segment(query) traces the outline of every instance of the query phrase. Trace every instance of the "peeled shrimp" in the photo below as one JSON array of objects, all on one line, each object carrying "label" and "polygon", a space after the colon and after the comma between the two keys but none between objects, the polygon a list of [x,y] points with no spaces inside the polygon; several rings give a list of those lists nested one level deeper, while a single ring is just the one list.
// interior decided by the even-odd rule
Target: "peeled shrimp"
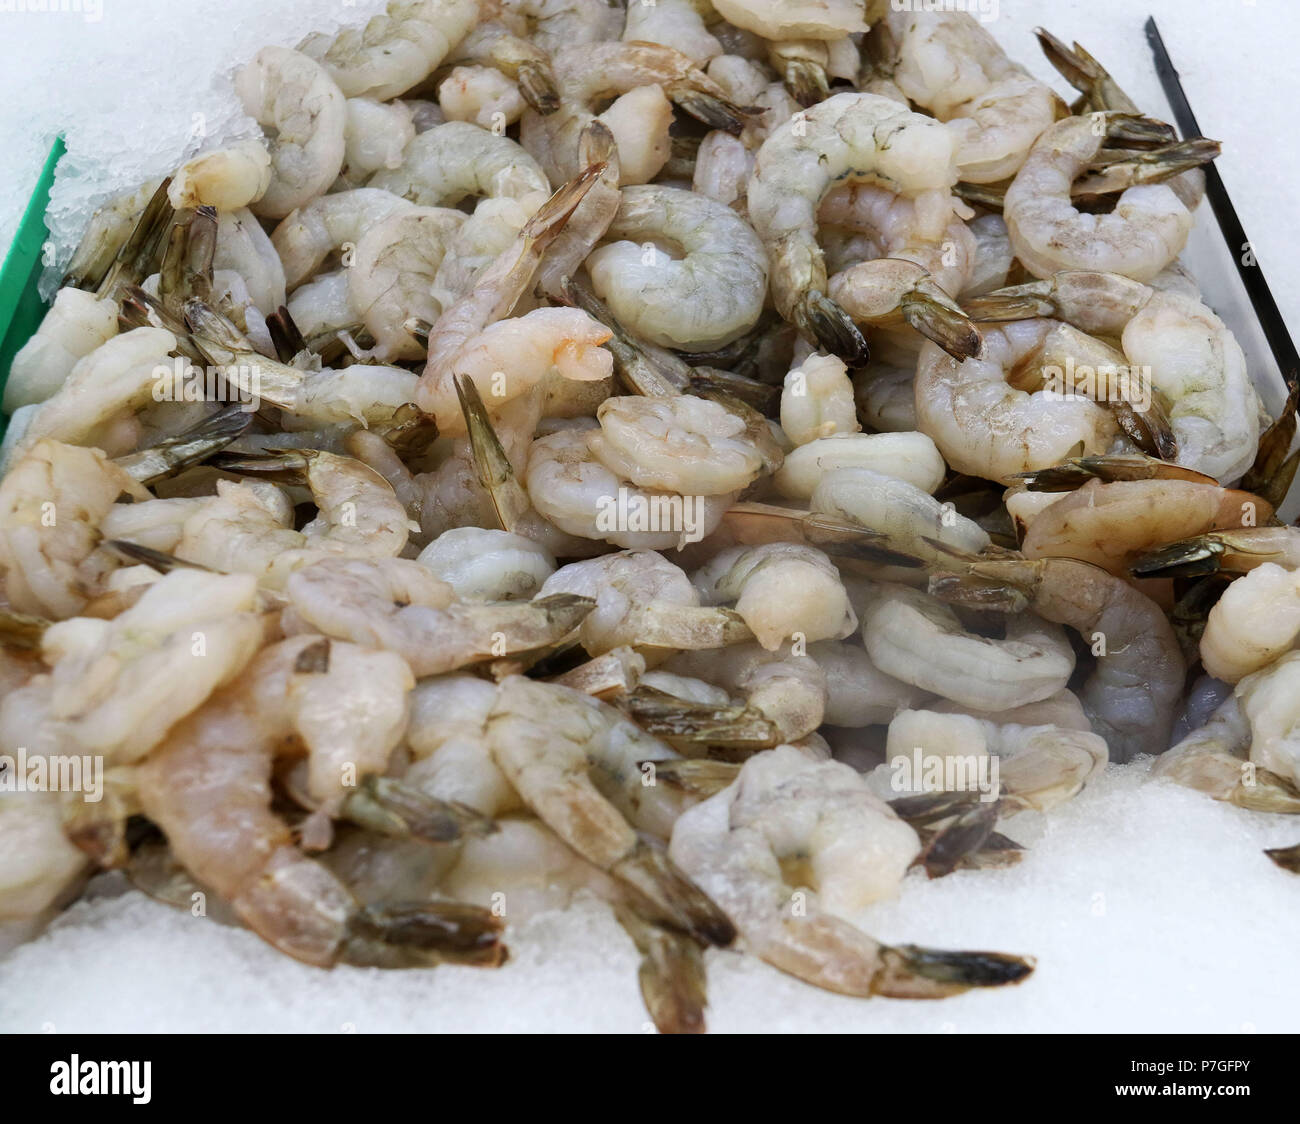
[{"label": "peeled shrimp", "polygon": [[271,157],[262,141],[254,139],[240,142],[225,148],[201,154],[187,161],[174,175],[168,191],[169,202],[177,210],[210,205],[220,211],[237,211],[259,201],[271,185],[273,174]]},{"label": "peeled shrimp", "polygon": [[516,141],[464,121],[453,120],[418,135],[407,147],[399,168],[377,172],[368,182],[368,187],[383,189],[427,207],[451,207],[468,196],[522,198],[539,193],[544,197],[550,193],[550,184],[538,163]]},{"label": "peeled shrimp", "polygon": [[283,264],[287,287],[292,290],[313,276],[331,253],[351,244],[353,250],[366,232],[391,215],[412,210],[412,204],[391,193],[375,188],[359,188],[317,197],[287,216],[272,233],[271,240]]},{"label": "peeled shrimp", "polygon": [[118,308],[115,302],[75,288],[61,288],[35,334],[14,356],[4,390],[3,409],[6,415],[23,406],[45,401],[58,391],[77,363],[118,333]]}]

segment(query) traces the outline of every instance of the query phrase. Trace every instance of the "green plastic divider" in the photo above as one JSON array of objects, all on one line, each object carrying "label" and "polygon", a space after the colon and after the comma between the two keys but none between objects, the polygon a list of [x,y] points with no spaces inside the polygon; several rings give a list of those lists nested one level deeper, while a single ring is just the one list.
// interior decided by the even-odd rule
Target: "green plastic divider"
[{"label": "green plastic divider", "polygon": [[[53,144],[0,272],[0,393],[4,389],[14,356],[35,333],[48,307],[39,295],[38,284],[43,267],[44,248],[49,236],[46,221],[48,202],[57,164],[67,150],[61,135]],[[0,435],[8,419],[0,414]]]}]

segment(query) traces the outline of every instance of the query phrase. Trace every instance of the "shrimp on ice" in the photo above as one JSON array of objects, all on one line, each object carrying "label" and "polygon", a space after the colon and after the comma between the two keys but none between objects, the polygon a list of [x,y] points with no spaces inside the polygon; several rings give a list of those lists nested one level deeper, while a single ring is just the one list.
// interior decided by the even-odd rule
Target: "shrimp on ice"
[{"label": "shrimp on ice", "polygon": [[235,211],[243,209],[259,201],[271,185],[273,173],[271,156],[262,140],[251,139],[193,157],[177,170],[168,191],[168,197],[175,211],[209,205],[220,211]]},{"label": "shrimp on ice", "polygon": [[390,192],[375,188],[359,188],[320,196],[297,209],[280,222],[270,237],[283,265],[287,287],[293,290],[315,275],[332,252],[350,249],[354,250],[364,234],[393,214],[414,210],[413,205]]},{"label": "shrimp on ice", "polygon": [[327,72],[308,55],[282,47],[265,47],[235,76],[235,89],[246,111],[263,127],[274,131],[268,146],[272,171],[270,185],[252,207],[258,215],[281,220],[297,207],[324,193],[337,178],[345,156],[346,105],[344,96]]},{"label": "shrimp on ice", "polygon": [[10,415],[20,407],[43,402],[56,394],[78,362],[118,334],[118,307],[116,302],[76,288],[66,287],[59,290],[36,332],[14,356],[5,386],[2,406],[5,413]]},{"label": "shrimp on ice", "polygon": [[1033,970],[1032,960],[998,953],[956,952],[882,944],[849,924],[844,917],[893,892],[921,848],[915,832],[874,795],[857,771],[839,762],[814,763],[794,747],[781,746],[747,761],[733,785],[682,814],[674,829],[669,855],[714,898],[732,920],[749,951],[779,969],[826,990],[862,997],[939,998],[977,987],[1018,983]]}]

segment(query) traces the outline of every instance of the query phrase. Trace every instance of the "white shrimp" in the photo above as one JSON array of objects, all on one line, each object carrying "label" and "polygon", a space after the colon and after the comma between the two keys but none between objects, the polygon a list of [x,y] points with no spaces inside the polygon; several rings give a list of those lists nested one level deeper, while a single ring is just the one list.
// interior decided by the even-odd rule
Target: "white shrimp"
[{"label": "white shrimp", "polygon": [[1202,663],[1209,674],[1225,682],[1234,683],[1272,663],[1293,647],[1300,634],[1300,572],[1270,562],[1260,565],[1230,584],[1208,614],[1200,646]]},{"label": "white shrimp", "polygon": [[818,207],[832,184],[844,179],[873,179],[912,199],[931,191],[946,194],[956,180],[951,137],[939,122],[910,111],[888,98],[870,94],[848,93],[833,95],[769,136],[759,151],[748,191],[749,217],[768,250],[773,295],[778,311],[828,350],[850,361],[861,360],[864,349],[859,331],[826,296],[827,280],[824,259],[816,239]]},{"label": "white shrimp", "polygon": [[853,388],[843,361],[834,356],[814,354],[785,376],[780,405],[780,421],[783,432],[797,448],[836,436],[847,436],[857,433],[861,427],[857,420]]},{"label": "white shrimp", "polygon": [[362,29],[346,28],[333,37],[317,33],[305,38],[298,49],[320,63],[348,98],[366,96],[382,102],[397,97],[418,85],[433,73],[453,48],[470,32],[479,17],[479,0],[390,0],[384,14],[376,15]]},{"label": "white shrimp", "polygon": [[907,431],[894,433],[840,433],[812,440],[787,453],[783,464],[773,477],[773,483],[780,494],[791,499],[810,500],[826,475],[840,469],[861,468],[904,482],[928,494],[935,492],[946,477],[946,467],[932,440],[923,434]]},{"label": "white shrimp", "polygon": [[[885,755],[898,780],[910,775],[914,788],[930,774],[956,779],[958,791],[990,782],[978,759],[993,757],[998,760],[991,787],[981,788],[990,800],[1001,798],[1001,811],[1012,812],[1028,809],[1044,812],[1074,797],[1103,770],[1109,757],[1105,740],[1087,730],[1000,716],[992,721],[968,715],[909,709],[896,715],[890,723]],[[958,758],[962,768],[942,769],[942,762]],[[912,767],[899,768],[900,756]],[[930,764],[937,757],[941,771]],[[934,791],[927,782],[920,790]]]},{"label": "white shrimp", "polygon": [[[110,199],[94,211],[80,242],[69,263],[63,285],[96,290],[105,279],[120,251],[126,243],[147,207],[156,199],[163,182],[160,178],[147,181],[137,188]],[[96,295],[109,296],[102,290]]]},{"label": "white shrimp", "polygon": [[460,527],[446,531],[421,551],[416,560],[452,587],[458,599],[490,601],[528,599],[536,595],[555,570],[555,560],[541,545],[521,536],[503,531],[472,527]]},{"label": "white shrimp", "polygon": [[534,508],[542,517],[567,534],[631,549],[665,550],[705,538],[716,529],[734,497],[734,492],[716,496],[685,495],[668,490],[642,489],[606,466],[591,447],[598,429],[564,429],[536,439],[528,452],[525,485]]},{"label": "white shrimp", "polygon": [[288,297],[286,306],[293,321],[305,339],[310,342],[319,337],[360,325],[361,321],[354,311],[349,296],[348,270],[338,269],[318,276],[300,285]]},{"label": "white shrimp", "polygon": [[89,865],[86,854],[70,841],[64,831],[60,796],[57,792],[15,791],[12,786],[0,791],[0,924],[37,919],[67,898]]},{"label": "white shrimp", "polygon": [[345,154],[346,105],[344,96],[325,70],[305,54],[280,47],[265,47],[235,76],[235,90],[246,110],[263,127],[274,131],[268,145],[272,167],[271,184],[254,205],[257,215],[280,219],[327,190],[338,176]]},{"label": "white shrimp", "polygon": [[700,594],[682,569],[651,550],[629,550],[571,563],[550,574],[538,595],[566,594],[594,599],[595,607],[584,620],[578,638],[588,653],[595,657],[624,647],[636,649],[649,659],[659,659],[674,650],[713,650],[749,637],[749,632],[735,614],[701,606]]},{"label": "white shrimp", "polygon": [[828,990],[854,996],[887,995],[899,998],[937,998],[970,988],[1018,982],[1033,969],[1030,961],[992,953],[941,952],[912,946],[887,947],[851,925],[843,918],[894,892],[920,848],[916,833],[871,792],[864,779],[849,766],[834,762],[815,763],[787,744],[748,760],[733,785],[686,812],[677,821],[669,851],[671,857],[706,890],[734,922],[749,950],[775,967]]},{"label": "white shrimp", "polygon": [[924,704],[934,705],[928,692],[887,674],[876,666],[862,644],[827,640],[808,645],[808,655],[824,672],[826,683],[826,700],[823,720],[828,726],[858,728],[889,723],[899,711]]},{"label": "white shrimp", "polygon": [[1077,211],[1071,199],[1071,186],[1115,134],[1122,115],[1093,115],[1063,119],[1042,134],[1006,193],[1003,213],[1015,255],[1033,275],[1047,279],[1061,270],[1090,270],[1114,272],[1144,282],[1156,276],[1182,253],[1194,221],[1183,183],[1142,183],[1125,189],[1111,214],[1094,215]]},{"label": "white shrimp", "polygon": [[387,361],[422,358],[425,351],[408,326],[413,317],[433,324],[443,310],[431,290],[454,233],[465,221],[464,213],[450,208],[422,206],[393,212],[366,231],[356,245],[354,264],[348,269],[350,304],[375,338],[377,353]]},{"label": "white shrimp", "polygon": [[666,839],[683,805],[668,785],[647,784],[643,763],[674,758],[674,753],[605,703],[564,687],[511,676],[502,682],[486,726],[492,757],[527,805],[580,855],[624,884],[652,918],[678,926],[706,943],[725,946],[734,938],[734,929],[714,904],[661,854],[639,836],[637,828]]},{"label": "white shrimp", "polygon": [[870,427],[882,433],[913,432],[918,430],[914,386],[916,366],[913,362],[905,366],[896,366],[883,363],[875,363],[859,371],[855,383],[855,398],[862,420]]},{"label": "white shrimp", "polygon": [[964,225],[974,242],[968,279],[959,292],[951,294],[963,300],[983,295],[1006,285],[1015,257],[1003,215],[991,213],[979,216]]},{"label": "white shrimp", "polygon": [[67,287],[60,289],[36,332],[14,356],[5,386],[2,407],[6,415],[21,407],[45,401],[58,391],[77,363],[118,333],[118,308],[116,302],[76,288]]},{"label": "white shrimp", "polygon": [[622,36],[623,41],[650,42],[673,48],[691,58],[696,65],[703,66],[712,58],[723,53],[722,45],[707,29],[706,20],[712,13],[712,6],[705,0],[655,0],[654,3],[633,2],[627,6],[627,14]]},{"label": "white shrimp", "polygon": [[952,470],[1000,482],[1016,474],[1058,464],[1072,456],[1105,453],[1119,430],[1113,416],[1104,406],[1084,396],[1042,386],[1044,377],[1037,371],[1029,389],[1021,389],[1011,381],[1033,365],[1055,324],[1046,320],[1029,320],[990,327],[983,332],[983,353],[960,362],[932,343],[927,343],[920,356],[914,386],[918,428],[932,438]]},{"label": "white shrimp", "polygon": [[456,603],[454,589],[427,568],[412,560],[373,557],[369,559],[327,558],[293,571],[284,585],[297,621],[328,635],[399,653],[418,677],[441,674],[469,664],[554,645],[574,631],[592,605],[586,598],[556,597],[534,601]]},{"label": "white shrimp", "polygon": [[10,456],[21,457],[45,437],[68,444],[94,444],[113,454],[128,451],[134,443],[125,448],[113,448],[112,431],[113,423],[136,412],[155,400],[154,393],[159,385],[158,371],[171,372],[170,354],[176,347],[176,338],[165,329],[140,328],[112,337],[76,363],[58,391],[38,407]]},{"label": "white shrimp", "polygon": [[15,459],[0,484],[0,562],[3,566],[5,597],[9,605],[20,612],[61,619],[74,615],[84,606],[91,592],[84,566],[98,542],[99,525],[123,491],[142,501],[150,495],[97,449],[86,449],[43,438],[33,443],[28,451]]},{"label": "white shrimp", "polygon": [[363,97],[347,99],[345,137],[345,158],[341,176],[350,185],[356,185],[381,169],[395,169],[401,166],[406,149],[416,136],[412,110],[401,102],[386,103]]},{"label": "white shrimp", "polygon": [[[606,300],[615,316],[639,337],[662,346],[704,351],[726,344],[754,326],[761,313],[767,289],[766,256],[759,238],[731,208],[688,191],[654,185],[624,187],[618,213],[606,234],[611,241],[593,252],[586,262],[596,294]],[[655,247],[655,242],[673,246],[683,256],[674,260]]]},{"label": "white shrimp", "polygon": [[610,330],[578,309],[544,308],[521,317],[497,321],[471,340],[438,373],[438,382],[428,390],[422,389],[418,400],[422,410],[433,415],[443,436],[459,436],[467,431],[456,388],[458,378],[472,379],[490,413],[498,412],[502,405],[532,390],[553,374],[565,379],[592,382],[611,377],[613,357],[600,346],[612,336]]},{"label": "white shrimp", "polygon": [[438,88],[438,99],[449,121],[462,121],[487,129],[495,128],[503,129],[519,120],[527,104],[517,84],[499,70],[488,66],[456,66]]},{"label": "white shrimp", "polygon": [[543,197],[551,193],[550,183],[538,163],[516,141],[467,122],[453,120],[418,135],[407,147],[399,168],[377,172],[368,182],[368,187],[384,189],[424,206],[452,207],[468,196],[522,198],[540,193]]},{"label": "white shrimp", "polygon": [[732,24],[770,40],[811,39],[836,40],[855,33],[864,33],[869,30],[863,0],[713,0],[713,6],[721,17]]},{"label": "white shrimp", "polygon": [[697,153],[692,179],[692,191],[727,206],[733,206],[745,196],[749,179],[753,172],[754,156],[739,138],[720,130],[715,130],[704,138]]},{"label": "white shrimp", "polygon": [[178,169],[168,190],[169,201],[176,211],[208,205],[220,211],[238,211],[259,201],[271,185],[273,174],[271,156],[262,140],[251,139],[193,157]]},{"label": "white shrimp", "polygon": [[863,611],[862,631],[867,652],[876,666],[889,675],[930,692],[982,710],[999,711],[1044,699],[1064,688],[1074,670],[1075,656],[1063,629],[1028,615],[1017,615],[1008,622],[1005,640],[991,639],[966,631],[952,610],[923,592],[900,586],[880,586]]},{"label": "white shrimp", "polygon": [[265,317],[271,315],[286,301],[286,282],[284,269],[274,245],[252,212],[244,210],[219,213],[216,243],[213,258],[213,272],[228,271],[237,274],[242,281],[252,302]]},{"label": "white shrimp", "polygon": [[963,11],[901,11],[895,7],[888,18],[897,51],[891,76],[910,101],[933,112],[954,134],[957,166],[962,180],[972,183],[994,183],[1014,175],[1021,167],[1036,139],[1055,122],[1060,101],[1055,92],[1008,58],[1002,48],[971,13]]},{"label": "white shrimp", "polygon": [[723,550],[691,577],[707,605],[731,604],[764,648],[775,652],[785,642],[798,637],[806,642],[848,637],[857,627],[857,619],[835,566],[823,552],[802,544],[776,543],[752,547],[741,546]]},{"label": "white shrimp", "polygon": [[332,253],[350,247],[353,251],[364,234],[391,215],[413,210],[412,204],[389,192],[374,188],[358,188],[315,198],[286,217],[273,231],[271,239],[283,265],[287,287],[292,290],[313,276]]},{"label": "white shrimp", "polygon": [[266,588],[280,588],[294,569],[333,556],[362,559],[395,557],[405,545],[410,530],[406,513],[387,481],[360,461],[324,452],[305,450],[267,458],[266,465],[300,473],[319,509],[316,517],[299,531],[283,524],[254,491],[230,481],[218,481],[218,498],[189,517],[175,552],[178,558],[223,571],[255,574]]}]

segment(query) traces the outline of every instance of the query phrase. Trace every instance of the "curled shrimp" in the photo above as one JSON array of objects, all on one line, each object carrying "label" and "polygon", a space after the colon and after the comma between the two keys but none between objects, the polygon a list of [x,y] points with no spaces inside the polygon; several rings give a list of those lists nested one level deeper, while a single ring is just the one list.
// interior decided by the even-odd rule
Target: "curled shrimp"
[{"label": "curled shrimp", "polygon": [[866,351],[861,335],[843,311],[826,297],[827,280],[823,255],[816,240],[818,207],[832,184],[845,178],[874,179],[913,199],[927,192],[947,192],[956,180],[950,136],[936,120],[913,113],[888,98],[873,94],[837,93],[773,132],[759,150],[748,191],[749,218],[768,249],[774,300],[780,313],[828,350],[849,362],[861,361]]},{"label": "curled shrimp", "polygon": [[1230,584],[1209,612],[1200,644],[1201,659],[1206,671],[1217,679],[1233,683],[1267,666],[1292,648],[1300,634],[1300,589],[1296,571],[1267,561]]},{"label": "curled shrimp", "polygon": [[633,824],[666,837],[682,806],[666,786],[644,786],[641,762],[672,758],[672,752],[607,705],[568,688],[512,676],[502,682],[486,727],[492,757],[527,805],[580,855],[621,882],[652,917],[679,927],[707,944],[726,946],[734,937],[734,928],[717,907],[661,853],[638,836]]},{"label": "curled shrimp", "polygon": [[268,146],[272,172],[270,185],[254,205],[257,214],[280,220],[297,207],[324,193],[338,176],[345,156],[346,105],[344,96],[325,70],[305,54],[279,47],[266,47],[235,77],[235,89],[247,112],[264,127],[275,131]]},{"label": "curled shrimp", "polygon": [[272,232],[271,241],[283,265],[287,286],[291,291],[313,276],[331,254],[350,244],[354,250],[364,234],[391,215],[412,210],[412,204],[391,193],[375,188],[359,188],[320,196],[293,211]]},{"label": "curled shrimp", "polygon": [[394,169],[401,166],[405,150],[416,135],[412,109],[401,102],[383,103],[370,98],[350,98],[347,102],[347,119],[345,131],[345,159],[340,181],[350,184],[358,184],[381,169]]},{"label": "curled shrimp", "polygon": [[[1006,193],[1003,213],[1016,256],[1034,276],[1047,278],[1064,269],[1104,270],[1145,282],[1156,276],[1182,252],[1192,227],[1195,201],[1185,183],[1138,182],[1124,189],[1112,214],[1094,215],[1078,211],[1071,198],[1072,184],[1110,142],[1122,143],[1152,130],[1146,120],[1130,114],[1101,113],[1062,120],[1042,133]],[[1180,148],[1148,157],[1141,167],[1172,176],[1213,157],[1211,152],[1195,149],[1190,156]]]},{"label": "curled shrimp", "polygon": [[532,598],[555,571],[555,560],[541,544],[507,531],[473,527],[460,527],[446,531],[421,551],[417,561],[451,586],[459,600],[501,601]]},{"label": "curled shrimp", "polygon": [[923,434],[905,431],[896,433],[839,433],[815,439],[787,453],[784,462],[772,480],[779,494],[792,499],[810,500],[824,477],[840,469],[860,468],[907,483],[928,494],[934,494],[946,476],[946,467],[933,442]]},{"label": "curled shrimp", "polygon": [[423,82],[476,23],[480,14],[477,0],[390,0],[384,13],[373,17],[362,29],[347,28],[332,37],[317,33],[305,38],[298,49],[320,63],[348,98],[366,96],[382,102],[397,97]]},{"label": "curled shrimp", "polygon": [[419,563],[398,558],[326,559],[292,572],[284,588],[299,621],[328,635],[399,653],[417,676],[439,675],[470,664],[552,646],[574,631],[593,604],[588,599],[569,596],[544,597],[536,601],[456,603],[453,588]]},{"label": "curled shrimp", "polygon": [[377,171],[366,186],[386,190],[423,206],[452,207],[468,196],[521,199],[538,194],[549,195],[551,186],[538,163],[516,141],[464,121],[450,121],[419,134],[408,146],[397,169]]},{"label": "curled shrimp", "polygon": [[1060,101],[1054,91],[1008,58],[997,42],[969,11],[903,11],[894,9],[886,19],[897,48],[891,75],[901,91],[915,104],[931,111],[954,133],[957,164],[962,181],[980,184],[1002,181],[1018,172],[1038,137],[1056,121]]},{"label": "curled shrimp", "polygon": [[1162,292],[1118,274],[1068,270],[1043,281],[994,292],[966,304],[977,315],[1000,319],[1019,316],[1054,315],[1085,331],[1119,338],[1130,369],[1147,375],[1152,389],[1169,403],[1168,416],[1177,444],[1177,463],[1222,480],[1236,480],[1252,465],[1259,442],[1262,407],[1249,375],[1243,353],[1230,329],[1202,302],[1175,292]]},{"label": "curled shrimp", "polygon": [[712,14],[712,5],[706,0],[656,0],[655,4],[629,4],[622,36],[624,41],[649,42],[673,48],[692,59],[695,64],[702,67],[714,57],[723,53],[722,44],[707,30],[706,21]]},{"label": "curled shrimp", "polygon": [[77,363],[118,333],[118,308],[115,302],[75,288],[61,288],[36,332],[14,356],[4,389],[3,410],[10,415],[20,407],[45,401],[58,391]]},{"label": "curled shrimp", "polygon": [[996,953],[945,952],[913,946],[885,946],[843,920],[845,915],[894,891],[920,847],[915,832],[873,794],[853,768],[836,762],[814,763],[792,746],[780,746],[747,762],[733,785],[684,813],[675,826],[669,854],[720,904],[735,924],[748,950],[774,966],[816,986],[853,996],[887,995],[898,998],[939,998],[977,987],[1016,983],[1032,971],[1032,961]]},{"label": "curled shrimp", "polygon": [[1081,635],[1096,655],[1096,663],[1079,694],[1094,729],[1106,740],[1112,761],[1126,762],[1139,753],[1161,753],[1168,748],[1176,703],[1181,695],[1185,674],[1184,660],[1175,634],[1160,606],[1125,581],[1089,564],[1061,558],[1031,560],[1012,559],[971,562],[957,575],[931,578],[931,588],[944,598],[958,600],[983,593],[1009,597],[1005,603],[1029,608],[1042,619],[1070,627]]},{"label": "curled shrimp", "polygon": [[220,211],[237,211],[259,201],[271,185],[273,174],[271,157],[263,141],[251,139],[193,157],[177,170],[168,191],[169,200],[176,211],[208,205]]},{"label": "curled shrimp", "polygon": [[278,949],[307,963],[327,967],[339,961],[397,967],[436,963],[443,959],[492,964],[500,963],[499,924],[481,911],[432,903],[404,907],[363,909],[329,869],[303,855],[293,843],[288,825],[271,810],[271,769],[286,745],[302,745],[334,786],[346,765],[362,775],[383,770],[402,733],[412,679],[399,658],[313,637],[297,637],[271,646],[259,656],[248,679],[225,689],[170,734],[166,744],[139,769],[139,795],[146,814],[163,829],[176,856],[194,877],[226,899],[246,924]]},{"label": "curled shrimp", "polygon": [[[606,235],[611,241],[594,252],[586,262],[596,294],[606,301],[619,321],[644,340],[667,347],[706,350],[722,346],[752,328],[759,320],[767,289],[766,254],[757,236],[731,208],[688,191],[655,185],[624,187],[618,212]],[[649,244],[664,243],[678,248],[683,256],[673,260]]]}]

